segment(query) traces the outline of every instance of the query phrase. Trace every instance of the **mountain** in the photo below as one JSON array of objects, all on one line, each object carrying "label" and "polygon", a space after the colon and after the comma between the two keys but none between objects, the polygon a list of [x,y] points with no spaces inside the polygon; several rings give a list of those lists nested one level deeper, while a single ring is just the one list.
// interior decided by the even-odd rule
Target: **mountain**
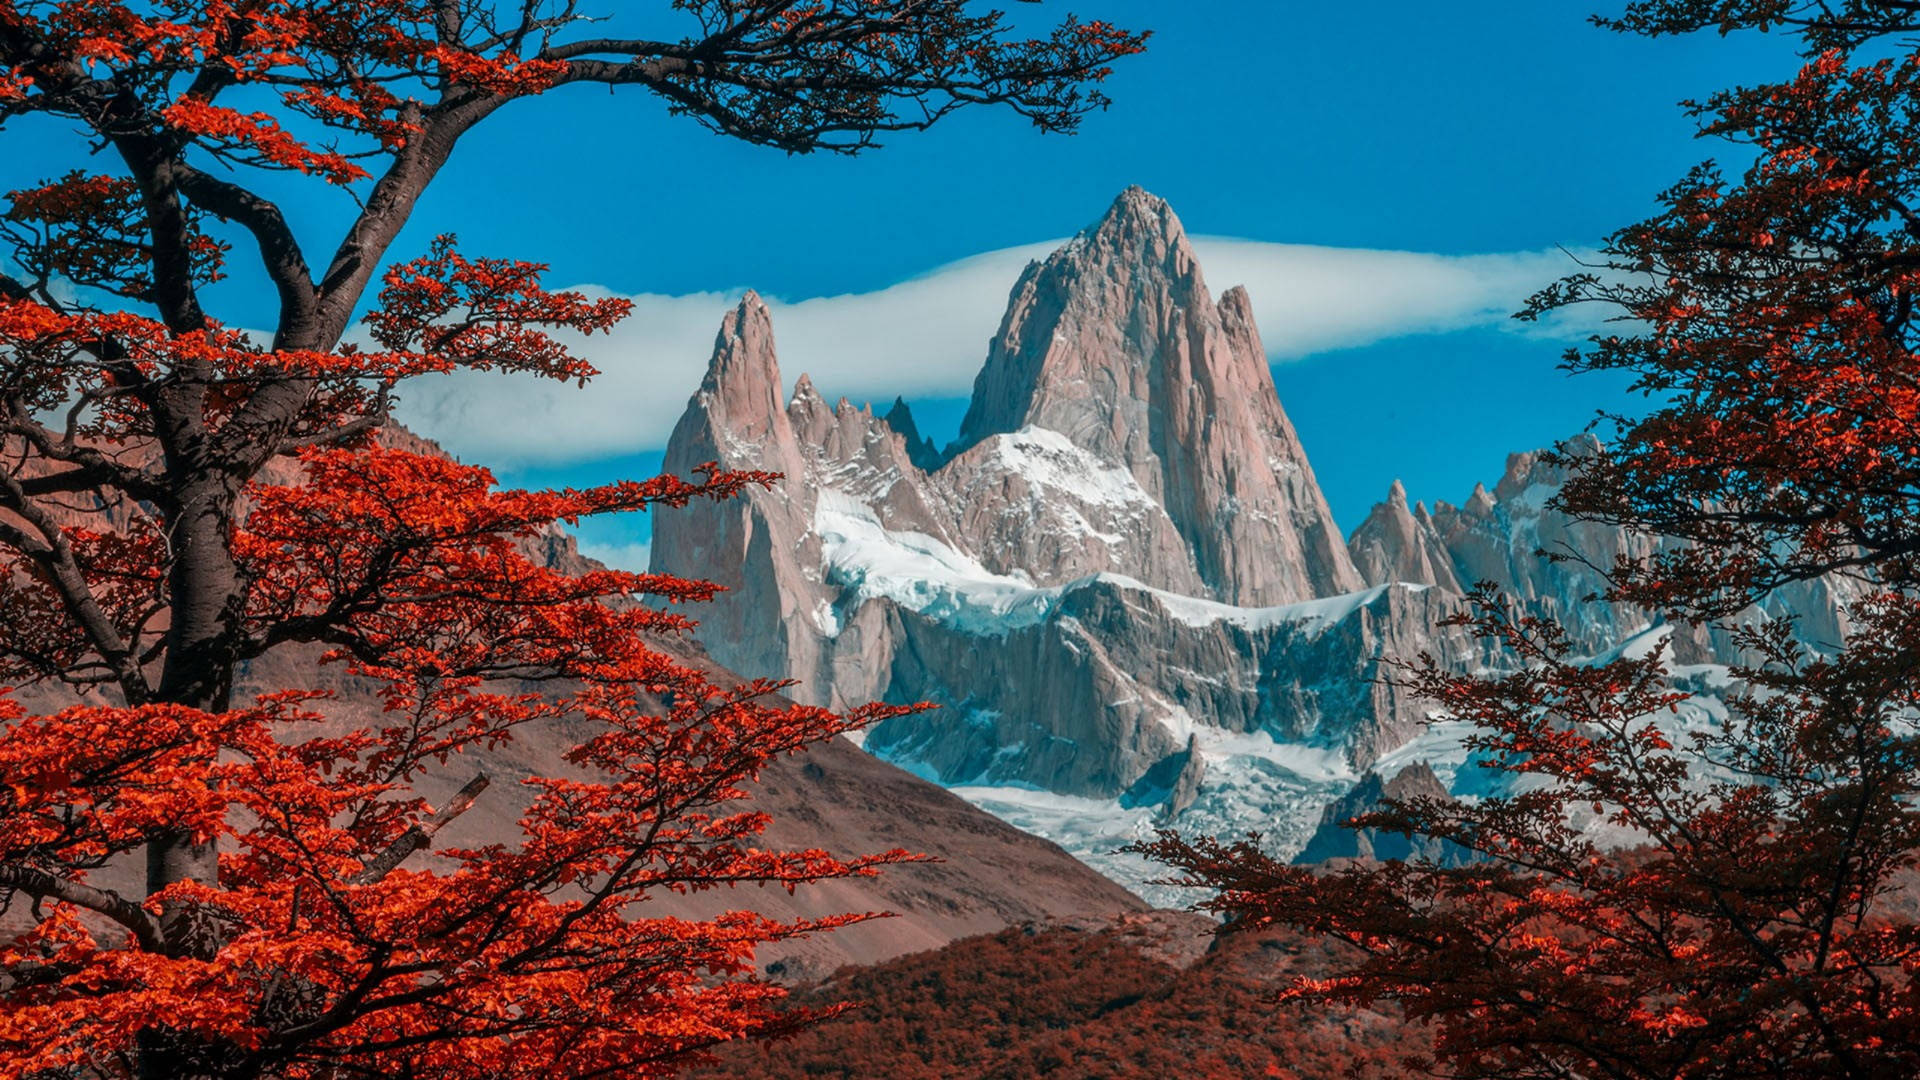
[{"label": "mountain", "polygon": [[[1634,640],[1669,642],[1681,663],[1712,666],[1739,659],[1726,631],[1675,633],[1627,607],[1587,602],[1616,558],[1646,555],[1659,541],[1557,513],[1548,503],[1566,475],[1539,453],[1514,454],[1493,490],[1478,486],[1462,506],[1410,504],[1398,482],[1349,539],[1340,536],[1274,385],[1243,288],[1213,299],[1179,219],[1164,201],[1131,187],[1095,223],[1018,277],[954,444],[937,453],[899,399],[883,416],[842,399],[830,406],[804,373],[785,391],[768,309],[751,293],[724,319],[707,373],[668,442],[666,468],[683,471],[703,462],[783,473],[782,482],[737,501],[655,513],[652,570],[713,577],[729,587],[699,631],[708,650],[729,667],[787,675],[807,701],[933,701],[944,708],[882,723],[866,735],[865,748],[1065,847],[1153,900],[1178,900],[1146,884],[1155,871],[1113,851],[1171,819],[1187,830],[1237,835],[1256,828],[1276,854],[1295,855],[1317,831],[1324,808],[1363,780],[1425,762],[1443,790],[1484,786],[1483,770],[1462,771],[1464,731],[1394,683],[1392,664],[1430,654],[1462,671],[1500,666],[1491,645],[1447,624],[1470,583],[1492,580],[1523,610],[1570,622],[1578,645],[1596,654]],[[1844,632],[1843,587],[1814,582],[1749,617],[1798,616],[1815,634]],[[1584,436],[1561,447],[1573,460],[1600,447]]]},{"label": "mountain", "polygon": [[[1128,573],[1151,585],[1247,606],[1270,606],[1352,591],[1361,585],[1299,440],[1278,399],[1245,289],[1235,287],[1214,303],[1180,222],[1166,203],[1135,187],[1122,192],[1102,220],[1020,276],[962,422],[958,452],[1034,429],[1052,433],[1102,465],[1124,470],[1118,490],[1150,530],[1132,543],[1083,565],[1049,566],[1043,580],[1100,570]],[[1004,536],[981,553],[996,572],[1034,568],[1034,559],[1013,560]],[[1133,550],[1153,561],[1129,563]]]}]

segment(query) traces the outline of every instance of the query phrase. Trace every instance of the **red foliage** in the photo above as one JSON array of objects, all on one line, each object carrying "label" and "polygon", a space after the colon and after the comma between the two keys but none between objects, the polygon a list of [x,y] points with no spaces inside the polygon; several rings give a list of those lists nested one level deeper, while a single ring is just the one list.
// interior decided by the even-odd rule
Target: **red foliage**
[{"label": "red foliage", "polygon": [[[609,38],[571,1],[507,6],[424,0],[0,0],[0,123],[32,114],[88,131],[104,164],[6,197],[0,321],[0,681],[56,703],[39,715],[0,695],[0,914],[26,931],[0,941],[0,1075],[34,1077],[545,1077],[666,1074],[712,1043],[793,1029],[819,1013],[774,1010],[778,989],[749,977],[755,946],[866,916],[783,924],[740,913],[700,922],[648,916],[648,896],[746,883],[797,884],[870,872],[904,852],[850,858],[756,849],[764,817],[729,805],[768,760],[898,710],[870,706],[842,715],[779,703],[772,682],[720,685],[679,656],[680,605],[712,594],[703,583],[609,570],[569,576],[527,554],[561,522],[730,495],[771,475],[712,472],[575,491],[499,491],[488,472],[378,439],[397,385],[417,374],[492,370],[579,381],[594,373],[562,338],[607,330],[628,305],[544,288],[541,264],[461,256],[446,236],[423,258],[386,270],[366,349],[341,344],[394,241],[463,134],[504,104],[579,83],[641,87],[718,132],[791,151],[856,151],[972,104],[1000,104],[1056,131],[1106,103],[1093,86],[1145,36],[1073,19],[1032,41],[963,0],[672,0],[684,38]],[[581,734],[562,775],[528,777],[518,797],[474,781],[436,811],[419,785],[532,724],[564,720]],[[258,186],[262,171],[301,174],[354,191],[359,211],[325,259],[310,263],[299,231]],[[380,716],[329,716],[320,674],[236,701],[236,672],[289,648],[379,687]],[[215,232],[246,237],[279,301],[268,342],[212,318],[201,287],[238,267]],[[524,805],[516,835],[407,862],[477,798]],[[145,853],[145,891],[111,891],[99,875]]]},{"label": "red foliage", "polygon": [[[1450,715],[1477,723],[1476,751],[1510,781],[1477,802],[1417,799],[1362,818],[1363,825],[1444,838],[1480,855],[1475,865],[1386,864],[1319,873],[1275,863],[1250,846],[1166,835],[1144,848],[1220,894],[1207,903],[1246,929],[1277,924],[1327,935],[1358,950],[1334,978],[1298,982],[1295,996],[1358,1003],[1392,1001],[1438,1030],[1435,1053],[1450,1075],[1469,1077],[1872,1077],[1920,1074],[1920,937],[1914,872],[1920,849],[1920,443],[1920,349],[1912,316],[1920,249],[1920,52],[1866,64],[1826,50],[1786,83],[1729,91],[1696,108],[1707,134],[1752,148],[1754,160],[1736,180],[1703,165],[1665,194],[1662,214],[1612,236],[1602,264],[1535,297],[1529,316],[1600,302],[1632,320],[1568,357],[1571,368],[1629,371],[1658,403],[1647,417],[1618,419],[1619,437],[1604,454],[1564,463],[1575,471],[1555,503],[1570,514],[1687,541],[1613,568],[1611,596],[1693,624],[1746,614],[1720,724],[1685,734],[1662,722],[1701,688],[1673,672],[1662,652],[1609,659],[1572,656],[1558,627],[1512,616],[1496,592],[1481,590],[1465,623],[1504,644],[1510,670],[1462,677],[1427,659],[1407,677]],[[1909,4],[1643,0],[1619,24],[1643,32],[1800,23],[1818,48],[1914,30]],[[1790,620],[1753,611],[1779,588],[1818,580],[1852,598],[1845,641],[1800,644]]]},{"label": "red foliage", "polygon": [[[639,1074],[714,1041],[789,1025],[765,1010],[778,991],[741,976],[756,945],[865,916],[783,925],[741,913],[705,923],[642,917],[647,893],[752,881],[796,884],[871,870],[903,853],[840,861],[820,851],[766,852],[751,846],[765,817],[725,807],[770,758],[898,710],[868,707],[845,716],[766,702],[773,683],[721,687],[653,643],[687,623],[670,609],[610,601],[641,594],[673,602],[706,598],[709,585],[607,570],[570,577],[527,557],[522,542],[555,520],[729,493],[764,477],[716,475],[697,485],[670,478],[583,491],[500,492],[483,470],[405,451],[308,449],[299,484],[254,486],[231,549],[246,587],[231,630],[242,658],[292,642],[323,641],[348,671],[383,686],[384,717],[361,727],[319,723],[324,695],[289,690],[240,707],[207,708],[155,701],[22,717],[14,705],[0,734],[0,884],[36,899],[34,928],[0,952],[10,982],[0,1023],[0,1067],[45,1076],[126,1058],[161,1034],[181,1057],[245,1074],[388,1068],[445,1076],[574,1075],[619,1062]],[[400,865],[432,811],[411,787],[429,769],[457,768],[462,752],[510,739],[518,727],[570,715],[592,722],[566,776],[530,778],[519,839],[442,853],[445,870]],[[104,623],[130,653],[145,652],[165,564],[165,540],[150,528],[108,534],[72,524],[57,532]],[[23,572],[0,584],[12,678],[48,670],[86,680],[104,661],[85,621],[62,617],[61,583]],[[87,871],[145,846],[158,834],[220,849],[217,879],[176,879],[137,902],[87,884]],[[95,939],[83,912],[116,924]]]}]

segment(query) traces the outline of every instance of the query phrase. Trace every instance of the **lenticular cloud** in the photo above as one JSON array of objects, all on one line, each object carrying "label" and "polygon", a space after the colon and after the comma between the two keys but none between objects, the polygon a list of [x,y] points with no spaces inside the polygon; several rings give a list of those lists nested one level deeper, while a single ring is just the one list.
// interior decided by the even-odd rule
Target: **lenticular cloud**
[{"label": "lenticular cloud", "polygon": [[[420,381],[400,410],[404,420],[466,459],[506,466],[569,464],[660,448],[704,372],[722,316],[741,296],[737,291],[633,296],[635,314],[611,334],[574,343],[603,373],[584,389],[568,384],[530,384],[523,378],[471,373]],[[1213,237],[1193,241],[1215,296],[1235,284],[1246,285],[1269,357],[1276,363],[1395,337],[1485,327],[1525,328],[1507,318],[1533,290],[1576,268],[1571,256],[1559,251],[1456,255],[1309,246]],[[1001,319],[1009,291],[1027,263],[1059,246],[1052,241],[984,253],[877,291],[793,300],[770,299],[785,372],[810,374],[823,393],[859,400],[967,395]],[[590,295],[609,295],[609,290],[587,285]]]}]

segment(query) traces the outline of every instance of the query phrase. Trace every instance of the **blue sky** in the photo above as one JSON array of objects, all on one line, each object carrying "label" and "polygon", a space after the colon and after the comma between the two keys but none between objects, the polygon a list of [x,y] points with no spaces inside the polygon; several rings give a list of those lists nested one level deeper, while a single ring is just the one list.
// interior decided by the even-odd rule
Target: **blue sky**
[{"label": "blue sky", "polygon": [[[718,139],[640,94],[584,90],[514,105],[474,132],[424,201],[394,255],[414,255],[435,232],[458,231],[466,251],[550,261],[553,282],[659,296],[656,340],[595,358],[617,378],[573,400],[617,405],[634,423],[580,442],[545,418],[521,426],[457,409],[422,408],[421,426],[511,480],[581,482],[646,468],[692,386],[720,311],[745,286],[786,301],[880,293],[861,302],[794,308],[801,359],[820,357],[822,392],[882,397],[876,379],[834,365],[872,345],[856,340],[902,281],[923,280],[916,304],[991,309],[926,325],[952,335],[886,361],[936,430],[957,423],[955,400],[986,350],[979,320],[993,321],[1025,246],[1069,235],[1098,216],[1121,188],[1137,182],[1169,200],[1195,235],[1464,257],[1582,248],[1650,210],[1653,194],[1715,148],[1699,143],[1675,103],[1727,84],[1786,75],[1796,66],[1788,42],[1758,37],[1644,41],[1591,28],[1584,18],[1598,0],[1496,0],[1440,6],[1425,0],[1332,4],[1263,0],[1193,4],[1143,0],[1075,0],[1074,12],[1156,31],[1147,54],[1123,64],[1108,88],[1116,103],[1072,138],[1038,136],[1013,116],[978,110],[859,158],[791,157]],[[1352,527],[1398,475],[1415,498],[1462,500],[1476,480],[1495,480],[1506,455],[1577,431],[1619,388],[1554,371],[1563,342],[1513,331],[1497,315],[1521,304],[1541,263],[1438,262],[1402,281],[1409,303],[1429,280],[1460,310],[1384,318],[1357,294],[1340,332],[1301,335],[1271,323],[1300,308],[1267,296],[1266,339],[1300,346],[1276,358],[1275,379],[1343,526]],[[46,173],[62,133],[37,130],[0,167],[0,181],[14,187]],[[311,245],[320,248],[350,207],[302,192],[292,208]],[[223,316],[243,325],[260,318],[265,295],[238,282],[220,294]],[[1314,275],[1324,252],[1262,247],[1270,265]],[[591,530],[601,548],[644,541],[644,521]],[[1022,20],[1058,17],[1062,4],[1017,5]],[[958,276],[940,267],[997,251]],[[967,288],[948,306],[937,290],[955,281]],[[1216,292],[1236,281],[1210,269]]]}]

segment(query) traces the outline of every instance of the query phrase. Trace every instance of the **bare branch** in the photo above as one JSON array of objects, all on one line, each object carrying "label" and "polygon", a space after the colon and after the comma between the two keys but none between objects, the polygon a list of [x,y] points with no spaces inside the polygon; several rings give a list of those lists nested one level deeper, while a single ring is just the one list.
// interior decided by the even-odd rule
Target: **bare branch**
[{"label": "bare branch", "polygon": [[132,932],[143,947],[151,951],[161,951],[165,943],[159,921],[142,907],[112,891],[64,878],[39,868],[12,862],[0,862],[0,889],[15,890],[37,898],[50,899],[72,904],[105,916]]},{"label": "bare branch", "polygon": [[490,783],[489,777],[483,772],[468,783],[443,807],[425,821],[412,827],[366,865],[351,881],[356,885],[368,885],[382,880],[413,853],[430,847],[432,838],[444,826],[468,810]]}]

